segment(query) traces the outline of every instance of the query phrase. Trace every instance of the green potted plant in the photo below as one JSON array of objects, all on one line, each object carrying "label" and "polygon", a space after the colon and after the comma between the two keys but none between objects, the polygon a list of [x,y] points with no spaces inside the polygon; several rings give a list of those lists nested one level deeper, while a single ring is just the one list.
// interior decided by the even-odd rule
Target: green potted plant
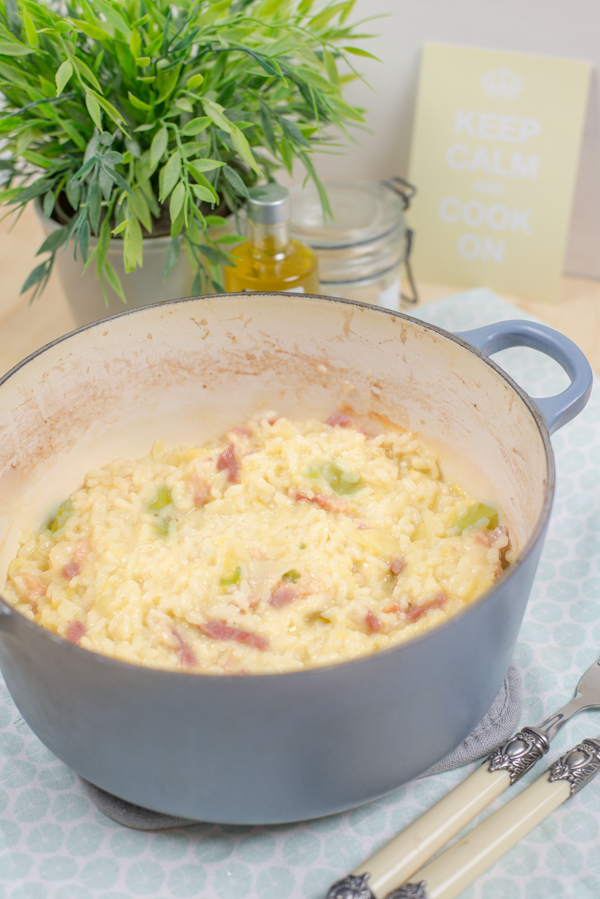
[{"label": "green potted plant", "polygon": [[[114,301],[139,302],[221,290],[219,267],[229,261],[226,244],[236,242],[235,235],[219,233],[227,214],[235,212],[256,180],[270,179],[281,164],[290,171],[296,158],[320,187],[310,155],[331,142],[333,129],[364,121],[361,111],[343,102],[343,84],[355,75],[350,57],[370,55],[353,43],[361,36],[347,21],[355,0],[317,5],[311,0],[84,0],[67,4],[29,0],[0,0],[0,91],[5,98],[0,118],[3,153],[0,162],[5,178],[0,198],[12,213],[34,200],[49,233],[37,253],[43,258],[26,279],[22,291],[33,289],[33,297],[44,289],[55,262],[72,295],[68,299],[80,324],[116,311]],[[83,309],[83,299],[96,289],[96,309]],[[84,291],[81,271],[88,273]],[[343,60],[345,75],[337,70]]]}]

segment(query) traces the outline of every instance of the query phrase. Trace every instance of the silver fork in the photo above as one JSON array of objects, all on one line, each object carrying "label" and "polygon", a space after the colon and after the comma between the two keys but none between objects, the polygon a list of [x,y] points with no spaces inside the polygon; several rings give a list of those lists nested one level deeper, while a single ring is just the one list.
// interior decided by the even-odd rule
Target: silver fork
[{"label": "silver fork", "polygon": [[495,798],[517,781],[547,753],[551,741],[565,724],[579,711],[590,708],[600,708],[600,657],[592,664],[579,681],[575,697],[556,712],[535,726],[525,727],[489,756],[483,764],[438,802],[345,878],[333,885],[327,895],[327,899],[383,899],[392,890],[400,886]]}]

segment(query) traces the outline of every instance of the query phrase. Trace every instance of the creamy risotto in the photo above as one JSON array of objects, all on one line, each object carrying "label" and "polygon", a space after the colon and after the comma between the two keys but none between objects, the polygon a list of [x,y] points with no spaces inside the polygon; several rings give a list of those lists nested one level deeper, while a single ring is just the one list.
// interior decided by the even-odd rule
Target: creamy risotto
[{"label": "creamy risotto", "polygon": [[158,441],[147,458],[118,460],[87,474],[83,487],[71,495],[45,527],[22,536],[19,554],[10,565],[4,596],[29,618],[81,647],[137,664],[202,673],[229,674],[281,672],[335,663],[397,645],[448,619],[492,586],[510,559],[508,534],[494,509],[442,480],[435,455],[413,434],[397,429],[370,438],[344,413],[335,413],[324,423],[314,420],[296,422],[268,413],[228,432],[224,441],[201,447],[169,448]]}]

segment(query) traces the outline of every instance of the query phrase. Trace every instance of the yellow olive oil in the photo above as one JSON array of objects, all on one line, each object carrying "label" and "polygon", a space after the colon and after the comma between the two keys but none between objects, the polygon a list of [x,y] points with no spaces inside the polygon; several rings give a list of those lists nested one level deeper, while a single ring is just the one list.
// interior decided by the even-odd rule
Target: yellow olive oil
[{"label": "yellow olive oil", "polygon": [[257,291],[286,291],[302,293],[319,293],[319,284],[317,260],[312,250],[301,242],[289,239],[289,192],[278,184],[268,184],[252,189],[247,207],[249,239],[230,250],[236,266],[224,268],[225,287],[228,292]]}]

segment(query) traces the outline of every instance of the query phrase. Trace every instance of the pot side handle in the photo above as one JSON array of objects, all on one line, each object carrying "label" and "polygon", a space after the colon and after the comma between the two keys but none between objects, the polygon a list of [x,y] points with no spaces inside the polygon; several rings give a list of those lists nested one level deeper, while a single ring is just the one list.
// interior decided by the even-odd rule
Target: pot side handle
[{"label": "pot side handle", "polygon": [[553,397],[531,398],[542,414],[550,434],[554,433],[581,412],[589,399],[593,381],[593,373],[587,358],[575,343],[561,333],[543,324],[524,320],[509,320],[473,330],[457,332],[456,336],[478,349],[486,355],[491,355],[505,349],[518,346],[524,346],[537,350],[557,361],[570,378],[571,384],[561,393]]}]

